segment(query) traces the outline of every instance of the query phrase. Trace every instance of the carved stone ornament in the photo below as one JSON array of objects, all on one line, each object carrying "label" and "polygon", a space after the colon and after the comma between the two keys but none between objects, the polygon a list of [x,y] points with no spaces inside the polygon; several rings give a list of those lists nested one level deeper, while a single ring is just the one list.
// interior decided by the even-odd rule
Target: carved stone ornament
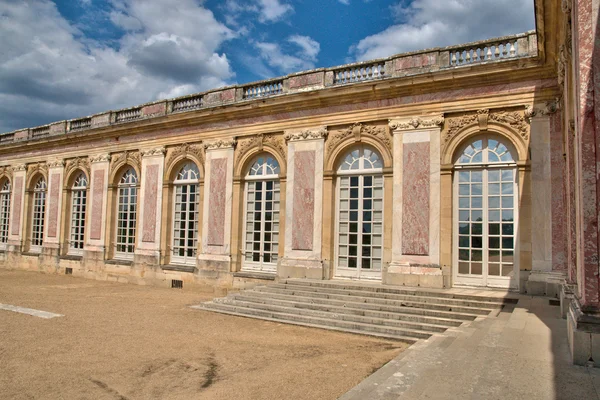
[{"label": "carved stone ornament", "polygon": [[68,160],[66,163],[65,170],[65,176],[69,176],[71,172],[75,169],[81,169],[85,171],[88,177],[90,176],[90,163],[88,158],[81,158],[77,158]]},{"label": "carved stone ornament", "polygon": [[48,165],[44,162],[37,162],[39,163],[29,164],[27,166],[27,176],[30,177],[36,173],[39,172],[46,176],[48,175]]},{"label": "carved stone ornament", "polygon": [[100,154],[95,156],[91,156],[90,159],[91,163],[105,162],[109,162],[111,159],[111,158],[110,154],[106,153],[107,154]]},{"label": "carved stone ornament", "polygon": [[65,162],[62,160],[55,160],[47,163],[49,168],[61,168],[65,166]]},{"label": "carved stone ornament", "polygon": [[12,167],[13,172],[26,171],[27,167],[25,164],[17,164]]},{"label": "carved stone ornament", "polygon": [[489,109],[481,109],[477,111],[477,115],[479,126],[482,131],[486,131],[488,126],[489,114]]},{"label": "carved stone ornament", "polygon": [[235,147],[235,146],[237,142],[235,138],[230,138],[228,139],[222,139],[211,142],[208,142],[204,143],[204,148],[207,150],[213,150],[231,148]]},{"label": "carved stone ornament", "polygon": [[561,45],[560,47],[559,54],[559,58],[557,63],[558,83],[562,90],[564,87],[565,78],[566,74],[567,58],[565,52],[565,45]]},{"label": "carved stone ornament", "polygon": [[159,147],[145,150],[141,150],[141,153],[142,157],[161,156],[165,154],[166,150],[164,147]]},{"label": "carved stone ornament", "polygon": [[111,160],[110,168],[111,172],[116,168],[117,168],[124,164],[128,164],[133,166],[140,170],[141,170],[141,155],[139,151],[125,151],[120,153],[114,154],[112,155]]},{"label": "carved stone ornament", "polygon": [[531,123],[531,119],[537,116],[547,116],[555,113],[561,109],[561,104],[562,98],[558,98],[551,101],[547,101],[543,107],[535,107],[532,105],[528,105],[525,110],[524,115]]},{"label": "carved stone ornament", "polygon": [[239,139],[236,148],[236,164],[249,152],[255,150],[262,151],[264,146],[266,145],[280,156],[282,160],[286,160],[287,148],[284,141],[283,135],[269,134],[265,134],[259,133],[259,134]]},{"label": "carved stone ornament", "polygon": [[572,0],[562,0],[561,4],[561,8],[564,14],[569,14],[571,13],[572,5]]},{"label": "carved stone ornament", "polygon": [[444,115],[445,114],[441,113],[436,115],[430,116],[424,116],[414,117],[407,119],[393,119],[389,121],[389,126],[392,131],[407,130],[414,130],[420,128],[424,128],[441,127],[444,123]]},{"label": "carved stone ornament", "polygon": [[335,147],[337,147],[339,143],[350,137],[354,137],[354,141],[359,142],[363,135],[376,137],[381,142],[391,151],[393,145],[391,137],[387,132],[386,126],[364,125],[360,123],[355,123],[344,130],[334,131],[327,140],[327,151],[329,155]]},{"label": "carved stone ornament", "polygon": [[324,139],[328,136],[328,131],[326,126],[320,126],[322,127],[305,129],[298,131],[285,131],[284,137],[286,141],[296,141],[303,140],[320,139]]},{"label": "carved stone ornament", "polygon": [[503,111],[498,111],[490,114],[490,120],[509,126],[520,134],[523,139],[527,139],[529,130],[528,128],[528,124],[524,115],[516,111],[511,112]]},{"label": "carved stone ornament", "polygon": [[0,169],[0,176],[8,176],[10,180],[12,180],[13,172],[13,168],[9,166],[1,166]]},{"label": "carved stone ornament", "polygon": [[166,164],[170,166],[174,161],[181,156],[185,157],[186,156],[191,155],[195,157],[202,165],[204,162],[204,158],[202,148],[200,144],[192,145],[185,143],[171,150]]},{"label": "carved stone ornament", "polygon": [[446,119],[446,125],[447,129],[443,141],[444,144],[448,143],[453,137],[465,127],[475,123],[478,121],[478,114],[471,114],[456,118]]}]

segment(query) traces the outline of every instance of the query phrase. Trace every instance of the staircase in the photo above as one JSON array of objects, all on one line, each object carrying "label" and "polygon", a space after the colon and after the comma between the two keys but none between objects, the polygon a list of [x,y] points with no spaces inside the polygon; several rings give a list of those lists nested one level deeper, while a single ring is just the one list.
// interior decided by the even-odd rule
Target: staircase
[{"label": "staircase", "polygon": [[496,315],[504,305],[517,302],[516,299],[499,297],[458,294],[447,291],[439,291],[411,288],[389,287],[345,281],[322,281],[290,279],[257,287],[210,301],[193,307],[199,309],[234,315],[292,324],[374,336],[413,343],[420,339],[426,339],[435,334],[443,333],[446,329],[459,326],[466,321],[472,321],[481,316]]}]

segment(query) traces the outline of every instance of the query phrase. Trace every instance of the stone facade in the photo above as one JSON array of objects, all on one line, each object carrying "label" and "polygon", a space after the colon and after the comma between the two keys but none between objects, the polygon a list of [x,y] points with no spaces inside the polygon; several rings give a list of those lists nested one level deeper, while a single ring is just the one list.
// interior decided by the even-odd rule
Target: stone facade
[{"label": "stone facade", "polygon": [[[375,280],[385,284],[444,288],[463,285],[497,287],[562,298],[572,333],[571,342],[577,363],[591,357],[600,331],[595,315],[600,314],[598,219],[598,139],[600,128],[600,38],[597,31],[599,0],[535,0],[538,31],[451,47],[397,55],[386,59],[297,73],[290,76],[206,92],[0,135],[0,187],[5,180],[11,181],[9,228],[6,243],[0,243],[0,266],[63,273],[66,267],[83,277],[145,284],[170,285],[172,280],[218,288],[238,288],[267,279],[297,277],[316,279],[354,278]],[[88,178],[84,248],[81,255],[68,254],[72,204],[70,186],[78,171]],[[30,246],[35,215],[35,181],[41,176],[47,179],[42,251]],[[129,204],[127,217],[120,210],[120,179],[129,167],[137,173],[135,208]],[[175,181],[186,162],[195,165],[199,175],[190,181],[195,194],[177,192]],[[484,143],[486,157],[508,151],[509,158],[489,163],[474,158],[475,166],[462,161]],[[252,175],[249,168],[269,156],[278,164],[267,179]],[[124,257],[117,248],[118,240],[130,240],[131,253]],[[186,248],[186,263],[178,263],[174,248]],[[127,218],[127,230],[117,224]]]}]

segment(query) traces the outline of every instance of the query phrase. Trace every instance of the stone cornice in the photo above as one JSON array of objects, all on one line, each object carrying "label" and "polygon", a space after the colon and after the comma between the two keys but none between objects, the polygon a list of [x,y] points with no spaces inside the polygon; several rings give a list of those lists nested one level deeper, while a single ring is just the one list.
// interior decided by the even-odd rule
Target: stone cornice
[{"label": "stone cornice", "polygon": [[163,147],[159,147],[145,150],[141,150],[142,157],[165,156],[164,155],[166,151],[167,150]]},{"label": "stone cornice", "polygon": [[303,130],[288,130],[284,132],[284,139],[287,141],[312,140],[324,139],[328,136],[328,131],[326,126],[320,126],[320,127],[301,129]]},{"label": "stone cornice", "polygon": [[210,142],[207,142],[203,144],[205,150],[216,150],[221,149],[234,148],[237,142],[235,138],[230,138],[228,139],[222,139]]},{"label": "stone cornice", "polygon": [[107,153],[103,154],[101,154],[89,157],[91,163],[108,162],[111,160],[111,155]]},{"label": "stone cornice", "polygon": [[396,118],[389,120],[389,127],[393,132],[406,131],[421,129],[441,128],[444,123],[444,113],[439,113],[441,114],[426,116],[417,116],[405,118]]}]

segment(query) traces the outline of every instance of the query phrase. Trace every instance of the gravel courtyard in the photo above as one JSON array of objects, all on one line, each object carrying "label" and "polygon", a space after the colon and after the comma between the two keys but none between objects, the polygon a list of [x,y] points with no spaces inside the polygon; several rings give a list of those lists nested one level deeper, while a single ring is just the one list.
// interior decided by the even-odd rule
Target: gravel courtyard
[{"label": "gravel courtyard", "polygon": [[312,399],[335,399],[407,347],[402,343],[206,312],[186,307],[210,299],[212,295],[199,292],[93,281],[69,276],[48,275],[30,272],[0,270],[0,303],[57,313],[65,317],[45,319],[0,309],[0,399]]}]

